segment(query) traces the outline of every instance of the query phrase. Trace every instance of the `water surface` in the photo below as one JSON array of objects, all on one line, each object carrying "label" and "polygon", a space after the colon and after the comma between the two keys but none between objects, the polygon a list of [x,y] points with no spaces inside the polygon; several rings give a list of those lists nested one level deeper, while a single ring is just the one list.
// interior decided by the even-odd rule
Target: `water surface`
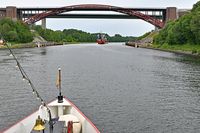
[{"label": "water surface", "polygon": [[[103,133],[158,133],[162,132],[169,133],[173,132],[180,133],[193,133],[200,132],[200,59],[193,57],[171,53],[147,49],[128,47],[119,43],[107,44],[109,45],[86,44],[38,48],[20,49],[15,49],[14,52],[41,95],[46,101],[50,101],[56,97],[58,92],[55,86],[56,75],[58,66],[62,68],[62,93],[66,96],[79,107],[79,108],[97,127]],[[6,128],[34,111],[38,108],[39,103],[33,95],[30,87],[27,82],[23,81],[19,71],[17,70],[15,61],[9,55],[9,50],[0,50],[0,129]]]}]

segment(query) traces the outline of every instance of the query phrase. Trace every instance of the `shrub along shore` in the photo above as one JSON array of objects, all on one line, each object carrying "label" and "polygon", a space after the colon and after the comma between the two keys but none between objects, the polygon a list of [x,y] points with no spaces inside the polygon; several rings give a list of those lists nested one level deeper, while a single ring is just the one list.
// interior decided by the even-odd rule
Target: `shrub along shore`
[{"label": "shrub along shore", "polygon": [[200,1],[195,4],[194,4],[192,9],[191,11],[180,18],[174,21],[169,21],[164,28],[160,30],[158,34],[154,36],[153,43],[153,45],[149,47],[162,50],[166,50],[171,51],[178,52],[195,55],[200,55],[200,9]]},{"label": "shrub along shore", "polygon": [[[75,29],[71,29],[57,30],[56,31],[49,29],[44,29],[40,26],[36,25],[29,26],[25,24],[21,21],[14,21],[8,18],[5,18],[0,20],[0,39],[2,38],[8,42],[12,45],[15,45],[15,47],[22,47],[17,45],[23,44],[22,45],[28,44],[33,42],[35,37],[39,37],[44,39],[47,42],[52,42],[62,44],[66,42],[69,43],[78,43],[83,42],[81,43],[90,42],[96,42],[97,36],[100,33],[90,33]],[[107,38],[109,42],[123,42],[136,39],[136,37],[130,36],[121,36],[120,34],[116,34],[113,36],[109,36],[108,34],[104,33]],[[33,45],[27,45],[29,46],[27,47],[31,46]]]},{"label": "shrub along shore", "polygon": [[[193,5],[193,7],[191,11],[180,18],[174,21],[169,21],[164,28],[158,31],[151,32],[151,33],[146,36],[140,37],[142,38],[138,41],[134,41],[129,43],[129,46],[135,46],[135,44],[139,44],[139,48],[140,47],[159,50],[177,53],[191,55],[200,56],[200,7],[200,1]],[[150,41],[145,41],[148,40],[152,40],[152,42]]]}]

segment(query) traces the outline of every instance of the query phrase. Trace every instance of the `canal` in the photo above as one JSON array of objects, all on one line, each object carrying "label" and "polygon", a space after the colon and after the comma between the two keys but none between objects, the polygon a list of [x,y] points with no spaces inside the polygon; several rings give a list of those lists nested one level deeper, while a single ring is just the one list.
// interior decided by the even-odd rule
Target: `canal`
[{"label": "canal", "polygon": [[[14,52],[41,95],[47,101],[51,101],[57,96],[58,92],[55,86],[56,76],[58,67],[62,67],[62,90],[63,94],[76,104],[81,111],[93,122],[102,133],[158,133],[162,132],[169,133],[173,132],[180,133],[193,133],[200,132],[200,58],[153,50],[148,49],[136,48],[126,46],[121,43],[112,43],[104,45],[90,44],[56,46],[39,48],[19,49],[14,49]],[[9,50],[0,50],[0,129],[6,128],[34,111],[38,108],[39,102],[34,96],[27,82],[23,81],[19,71],[13,58],[9,56]]]}]

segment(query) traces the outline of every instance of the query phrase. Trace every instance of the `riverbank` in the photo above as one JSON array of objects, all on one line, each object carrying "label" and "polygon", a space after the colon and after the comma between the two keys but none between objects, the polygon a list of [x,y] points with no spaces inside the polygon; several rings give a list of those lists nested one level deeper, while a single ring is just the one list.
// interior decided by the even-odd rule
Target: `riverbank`
[{"label": "riverbank", "polygon": [[153,44],[153,39],[156,35],[160,34],[156,31],[155,31],[151,32],[151,33],[140,40],[136,41],[130,41],[125,43],[125,45],[134,47],[138,47],[152,49],[159,50],[163,51],[176,53],[181,54],[183,54],[195,56],[200,56],[200,45],[189,44],[175,45],[164,44],[162,45]]},{"label": "riverbank", "polygon": [[196,56],[200,56],[200,46],[198,45],[194,45],[186,44],[184,45],[140,45],[141,48],[145,48],[158,50],[163,51],[176,53],[181,54]]},{"label": "riverbank", "polygon": [[[61,43],[53,42],[30,42],[32,43],[27,43],[13,44],[9,44],[7,45],[11,48],[27,48],[42,47],[52,46],[65,45],[70,45],[83,44],[88,43],[86,44],[90,43],[92,44],[96,42],[65,42]],[[4,45],[0,45],[0,49],[5,49],[8,48]]]},{"label": "riverbank", "polygon": [[[27,48],[42,47],[51,46],[64,45],[61,43],[47,42],[41,43],[37,43],[31,42],[33,43],[28,43],[14,44],[9,44],[7,45],[11,48]],[[1,49],[5,49],[8,48],[4,45],[1,45],[0,48]]]},{"label": "riverbank", "polygon": [[149,46],[155,49],[165,50],[167,51],[179,53],[185,54],[192,55],[200,56],[200,46],[198,45],[184,44],[186,45],[155,45]]}]

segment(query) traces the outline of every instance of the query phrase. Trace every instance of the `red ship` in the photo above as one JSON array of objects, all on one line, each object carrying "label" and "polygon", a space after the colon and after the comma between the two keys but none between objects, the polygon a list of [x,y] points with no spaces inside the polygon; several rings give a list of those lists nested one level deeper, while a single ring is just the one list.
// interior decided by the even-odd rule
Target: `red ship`
[{"label": "red ship", "polygon": [[96,40],[98,44],[103,44],[107,43],[107,39],[105,35],[106,34],[98,34],[97,36],[97,40]]}]

